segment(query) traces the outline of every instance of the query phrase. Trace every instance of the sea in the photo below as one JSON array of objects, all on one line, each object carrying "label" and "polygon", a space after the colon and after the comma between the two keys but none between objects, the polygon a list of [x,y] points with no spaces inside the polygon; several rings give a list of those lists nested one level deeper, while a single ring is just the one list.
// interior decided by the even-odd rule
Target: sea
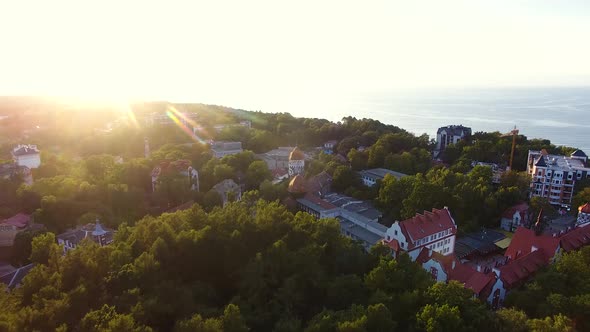
[{"label": "sea", "polygon": [[479,131],[508,133],[515,127],[528,138],[540,138],[549,139],[554,145],[563,145],[578,148],[590,154],[590,87],[538,87],[534,88],[442,89],[395,91],[374,93],[352,94],[341,96],[337,106],[323,112],[314,112],[316,117],[320,114],[327,114],[330,120],[337,121],[349,115],[359,118],[373,118],[385,123],[395,125],[418,135],[425,133],[435,139],[438,127],[449,125],[464,125],[472,128],[473,132]]}]

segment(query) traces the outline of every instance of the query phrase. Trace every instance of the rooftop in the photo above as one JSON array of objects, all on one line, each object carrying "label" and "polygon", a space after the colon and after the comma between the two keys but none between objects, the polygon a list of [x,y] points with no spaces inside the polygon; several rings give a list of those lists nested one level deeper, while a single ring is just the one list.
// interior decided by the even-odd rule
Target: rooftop
[{"label": "rooftop", "polygon": [[376,169],[371,169],[359,171],[359,174],[361,174],[361,176],[370,176],[382,179],[388,174],[392,175],[393,176],[398,179],[407,176],[406,174],[387,169],[383,168],[374,168]]},{"label": "rooftop", "polygon": [[586,167],[583,161],[579,159],[566,156],[560,155],[545,154],[544,151],[534,151],[532,150],[528,152],[535,156],[535,166],[542,167],[547,167],[552,170],[561,170],[565,169],[570,171],[577,170],[585,170],[590,171],[590,168]]},{"label": "rooftop", "polygon": [[15,156],[20,156],[38,154],[40,153],[36,145],[19,145],[13,149],[12,154]]},{"label": "rooftop", "polygon": [[444,230],[451,229],[452,233],[456,233],[456,226],[452,218],[448,209],[444,208],[445,209],[433,209],[432,212],[424,211],[424,214],[417,214],[413,217],[399,222],[401,228],[403,232],[410,236],[412,242],[413,242]]}]

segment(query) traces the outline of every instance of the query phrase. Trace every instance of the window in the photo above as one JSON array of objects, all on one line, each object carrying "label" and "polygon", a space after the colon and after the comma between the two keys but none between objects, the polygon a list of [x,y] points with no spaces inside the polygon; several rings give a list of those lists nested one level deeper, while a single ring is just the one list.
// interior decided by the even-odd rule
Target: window
[{"label": "window", "polygon": [[438,275],[438,271],[435,267],[431,267],[430,270],[431,275],[434,280],[437,280]]},{"label": "window", "polygon": [[391,239],[391,238],[388,234],[387,236],[387,241],[390,241]]},{"label": "window", "polygon": [[394,233],[397,237],[398,234],[398,231],[396,230],[395,229]]}]

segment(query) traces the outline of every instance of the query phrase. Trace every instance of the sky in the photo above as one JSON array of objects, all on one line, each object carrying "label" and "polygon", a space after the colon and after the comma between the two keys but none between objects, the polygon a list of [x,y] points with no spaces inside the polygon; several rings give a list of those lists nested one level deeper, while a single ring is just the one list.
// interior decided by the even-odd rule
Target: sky
[{"label": "sky", "polygon": [[395,1],[157,1],[26,1],[0,1],[0,95],[48,95],[111,98],[138,98],[210,103],[266,111],[281,111],[279,104],[322,104],[347,94],[398,89],[419,89],[433,87],[493,86],[531,86],[590,85],[590,1],[508,0],[482,1]]}]

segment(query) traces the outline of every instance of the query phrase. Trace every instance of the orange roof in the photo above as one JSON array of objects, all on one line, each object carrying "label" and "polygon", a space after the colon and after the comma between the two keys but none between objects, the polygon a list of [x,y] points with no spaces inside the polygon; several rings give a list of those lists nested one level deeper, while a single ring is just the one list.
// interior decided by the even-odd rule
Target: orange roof
[{"label": "orange roof", "polygon": [[408,241],[411,249],[413,245],[412,242],[429,236],[448,229],[451,229],[452,234],[456,234],[456,228],[449,211],[450,210],[446,209],[433,209],[432,212],[424,211],[424,214],[417,214],[413,217],[399,222],[401,228],[403,233],[413,241]]},{"label": "orange roof", "polygon": [[305,154],[297,147],[295,147],[291,152],[289,156],[289,160],[304,160],[305,158]]},{"label": "orange roof", "polygon": [[569,251],[578,249],[590,243],[590,227],[586,226],[584,227],[578,227],[569,232],[566,233],[559,237],[560,245],[565,251]]},{"label": "orange roof", "polygon": [[544,251],[545,256],[547,262],[552,258],[559,247],[560,242],[559,238],[541,234],[537,235],[534,231],[520,226],[516,231],[509,246],[505,252],[505,256],[509,257],[513,260],[518,259],[518,258],[531,252],[532,246],[534,246]]},{"label": "orange roof", "polygon": [[500,272],[500,277],[504,283],[505,287],[508,289],[519,285],[527,280],[542,267],[548,264],[546,257],[547,255],[542,248],[537,250],[519,257],[518,259],[512,260],[507,264],[498,268]]},{"label": "orange roof", "polygon": [[306,191],[306,182],[302,175],[296,175],[290,182],[288,188],[288,192],[293,193],[305,193]]},{"label": "orange roof", "polygon": [[587,203],[579,207],[579,209],[578,209],[580,213],[583,213],[590,214],[590,203]]},{"label": "orange roof", "polygon": [[511,207],[506,210],[505,211],[502,216],[505,218],[512,219],[515,213],[518,212],[524,220],[525,215],[528,210],[529,207],[527,203],[523,202],[521,202],[521,203]]}]

